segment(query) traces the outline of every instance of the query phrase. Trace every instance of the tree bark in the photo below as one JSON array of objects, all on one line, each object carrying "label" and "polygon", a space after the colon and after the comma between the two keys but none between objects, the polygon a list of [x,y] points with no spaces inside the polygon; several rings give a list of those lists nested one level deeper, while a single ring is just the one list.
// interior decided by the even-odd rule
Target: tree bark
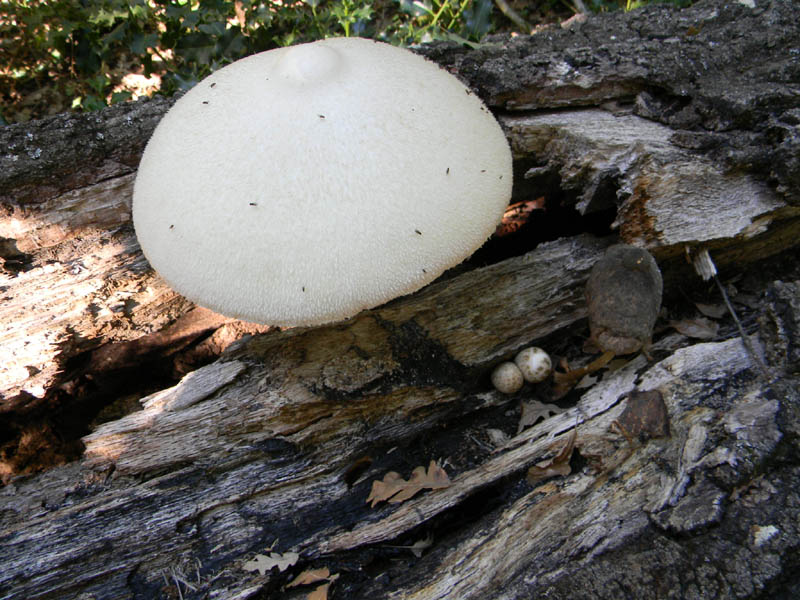
[{"label": "tree bark", "polygon": [[[792,597],[800,591],[793,573],[799,561],[800,275],[796,252],[800,221],[800,6],[792,2],[728,2],[709,0],[682,11],[664,6],[596,16],[514,39],[495,37],[474,50],[443,42],[417,49],[463,78],[492,108],[510,140],[515,166],[514,200],[539,207],[519,232],[492,241],[472,259],[421,291],[332,326],[280,331],[238,322],[190,305],[153,274],[138,248],[130,221],[130,198],[136,165],[151,131],[172,102],[158,99],[0,129],[0,253],[3,261],[0,314],[0,476],[0,598],[300,598],[309,591],[284,586],[304,569],[327,567],[339,576],[329,588],[332,598],[528,598]],[[549,383],[529,385],[506,397],[490,387],[490,370],[525,346],[538,345],[575,367],[592,360],[580,348],[587,333],[583,287],[590,269],[609,245],[619,240],[646,248],[657,258],[665,280],[665,302],[649,356],[627,357],[558,401]],[[452,481],[444,489],[424,490],[403,503],[368,505],[371,484],[392,470],[404,477],[438,459]],[[738,312],[752,355],[732,318],[715,313],[723,298],[696,274],[690,260],[709,250]],[[696,315],[695,300],[720,326],[699,341],[677,332]],[[520,404],[536,400],[555,403],[549,417],[518,432]],[[557,460],[570,443],[569,474],[538,480],[526,478],[528,468]],[[249,570],[248,561],[272,553],[299,556],[288,569]]]}]

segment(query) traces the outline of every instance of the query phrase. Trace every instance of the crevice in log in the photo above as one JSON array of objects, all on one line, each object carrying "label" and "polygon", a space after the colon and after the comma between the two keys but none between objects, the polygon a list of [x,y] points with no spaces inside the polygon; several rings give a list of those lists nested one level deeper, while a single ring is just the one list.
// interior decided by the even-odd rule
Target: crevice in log
[{"label": "crevice in log", "polygon": [[[8,238],[0,237],[0,274],[6,273],[12,276],[16,276],[30,269],[34,266],[35,259],[34,255],[20,251],[17,247],[17,240]],[[0,293],[4,290],[3,286],[0,286]]]},{"label": "crevice in log", "polygon": [[559,175],[548,167],[539,165],[529,159],[515,160],[514,171],[519,175],[515,180],[511,204],[522,202],[535,202],[542,205],[541,209],[534,210],[528,219],[516,230],[503,236],[494,235],[461,266],[456,268],[458,273],[468,268],[490,265],[512,257],[523,255],[533,250],[541,243],[588,233],[599,237],[616,235],[611,226],[617,218],[617,194],[619,190],[618,181],[608,178],[598,185],[594,195],[592,210],[582,214],[576,208],[578,191],[565,188]]},{"label": "crevice in log", "polygon": [[[220,336],[220,330],[233,320],[215,315],[209,311],[195,309],[167,329],[129,341],[114,343],[67,356],[54,385],[42,398],[20,396],[18,400],[19,410],[8,410],[15,400],[9,399],[3,418],[6,427],[0,433],[0,475],[29,473],[79,459],[85,448],[81,439],[104,422],[115,420],[142,409],[139,399],[155,392],[176,385],[184,375],[217,359],[224,348],[248,330],[237,331],[236,327],[226,335]],[[261,326],[252,326],[251,331],[266,330]]]}]

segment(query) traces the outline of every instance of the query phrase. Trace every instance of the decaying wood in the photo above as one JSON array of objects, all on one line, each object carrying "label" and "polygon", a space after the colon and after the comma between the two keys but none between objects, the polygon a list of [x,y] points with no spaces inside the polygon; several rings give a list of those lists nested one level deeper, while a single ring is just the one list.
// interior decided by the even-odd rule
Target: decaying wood
[{"label": "decaying wood", "polygon": [[[800,47],[800,5],[786,1],[750,8],[739,2],[706,1],[684,11],[664,7],[595,17],[513,40],[497,39],[475,50],[439,43],[418,50],[458,73],[496,111],[515,155],[515,202],[546,196],[545,214],[574,209],[575,219],[612,213],[617,237],[652,250],[663,269],[669,312],[697,278],[684,255],[709,248],[725,280],[734,273],[749,340],[769,368],[765,377],[732,325],[724,320],[715,339],[698,344],[679,334],[657,331],[651,362],[636,356],[565,400],[561,411],[518,433],[519,400],[548,399],[547,383],[508,398],[490,388],[491,368],[532,342],[565,354],[585,337],[583,287],[590,268],[615,237],[584,234],[539,244],[533,251],[481,267],[465,266],[419,292],[330,327],[266,331],[194,307],[163,285],[141,257],[129,220],[131,185],[142,146],[170,101],[158,100],[0,129],[0,255],[3,261],[0,312],[0,437],[6,486],[0,489],[0,598],[297,598],[301,592],[283,588],[305,568],[330,568],[332,598],[578,598],[749,597],[797,594],[800,414],[800,273],[791,257],[800,224],[800,108],[796,64],[784,49]],[[81,459],[22,478],[26,420],[84,410],[86,397],[125,409],[130,395],[141,409],[103,418],[85,438]],[[451,478],[448,488],[423,491],[401,504],[367,504],[371,484],[392,470],[406,476],[437,459]],[[656,390],[669,419],[644,436],[626,411],[629,394]],[[529,467],[557,454],[575,433],[571,474],[531,484],[524,478]],[[298,552],[296,565],[262,574],[242,568],[255,554]],[[111,384],[121,374],[142,381],[122,391]],[[150,369],[184,377],[167,387]]]}]

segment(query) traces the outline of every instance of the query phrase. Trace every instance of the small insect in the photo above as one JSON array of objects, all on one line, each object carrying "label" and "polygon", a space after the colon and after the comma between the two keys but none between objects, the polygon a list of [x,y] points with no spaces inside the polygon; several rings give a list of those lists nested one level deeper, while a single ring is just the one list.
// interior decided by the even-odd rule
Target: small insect
[{"label": "small insect", "polygon": [[481,173],[485,173],[486,171],[486,169],[482,169],[481,172]]},{"label": "small insect", "polygon": [[305,292],[306,290],[305,286],[302,287],[302,292]]},{"label": "small insect", "polygon": [[427,273],[427,270],[423,268],[422,271],[423,273]]},{"label": "small insect", "polygon": [[169,227],[169,229],[174,229],[174,224],[171,224]]},{"label": "small insect", "polygon": [[203,101],[202,104],[207,105],[210,103],[207,101]]},{"label": "small insect", "polygon": [[321,114],[320,114],[317,116],[321,119],[325,119],[326,118],[325,115]]},{"label": "small insect", "polygon": [[449,174],[450,173],[450,169],[451,168],[447,167],[446,172],[446,174]]},{"label": "small insect", "polygon": [[214,82],[210,84],[211,89],[212,88],[216,86],[216,82]]},{"label": "small insect", "polygon": [[249,205],[252,206],[257,206],[257,203],[253,202],[249,202]]},{"label": "small insect", "polygon": [[422,232],[420,230],[416,229],[414,230],[416,234],[421,235],[422,235]]}]

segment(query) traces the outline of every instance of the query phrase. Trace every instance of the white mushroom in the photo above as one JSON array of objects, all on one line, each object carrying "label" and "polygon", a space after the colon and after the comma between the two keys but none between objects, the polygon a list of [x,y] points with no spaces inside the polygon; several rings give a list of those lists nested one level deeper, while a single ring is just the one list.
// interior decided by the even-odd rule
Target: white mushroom
[{"label": "white mushroom", "polygon": [[509,362],[505,362],[498,365],[493,371],[491,375],[491,380],[494,387],[503,394],[512,394],[520,390],[524,384],[523,375],[515,363]]},{"label": "white mushroom", "polygon": [[133,216],[137,236],[148,260],[168,283],[191,300],[227,315],[273,325],[312,325],[339,320],[422,287],[474,252],[493,233],[511,196],[511,153],[502,130],[483,103],[452,75],[412,52],[364,39],[340,38],[265,52],[237,61],[206,78],[181,98],[159,124],[143,156],[134,189]]},{"label": "white mushroom", "polygon": [[519,352],[515,357],[514,361],[526,381],[536,383],[543,381],[547,378],[552,369],[552,362],[548,354],[540,348],[536,347],[529,347]]}]

